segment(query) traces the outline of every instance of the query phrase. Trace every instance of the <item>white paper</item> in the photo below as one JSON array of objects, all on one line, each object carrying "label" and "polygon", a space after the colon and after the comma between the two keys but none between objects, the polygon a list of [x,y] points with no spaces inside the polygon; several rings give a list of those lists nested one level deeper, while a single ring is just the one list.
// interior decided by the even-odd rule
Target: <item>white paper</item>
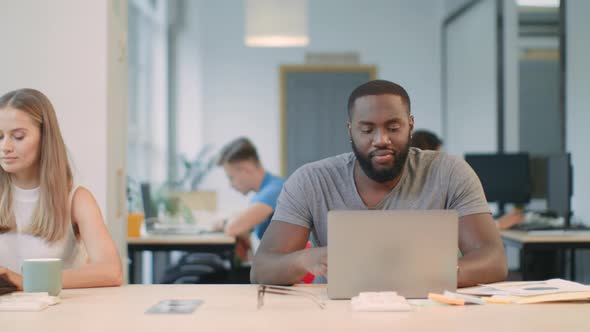
[{"label": "white paper", "polygon": [[508,295],[517,296],[531,296],[549,294],[575,292],[590,292],[590,286],[562,279],[550,279],[545,281],[526,282],[514,283],[506,285],[502,284],[487,284],[486,286],[497,290],[506,292]]},{"label": "white paper", "polygon": [[561,279],[550,279],[543,281],[501,282],[503,283],[486,284],[476,287],[465,288],[456,290],[458,293],[482,296],[491,296],[495,295],[502,296],[529,296],[573,292],[590,292],[590,286],[574,282]]}]

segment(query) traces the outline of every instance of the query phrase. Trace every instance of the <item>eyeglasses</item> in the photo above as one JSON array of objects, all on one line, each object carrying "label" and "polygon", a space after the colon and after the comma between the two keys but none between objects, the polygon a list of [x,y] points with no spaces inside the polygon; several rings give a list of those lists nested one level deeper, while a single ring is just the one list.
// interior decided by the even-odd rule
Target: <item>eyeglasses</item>
[{"label": "eyeglasses", "polygon": [[303,290],[290,287],[279,286],[263,285],[259,285],[258,290],[257,305],[257,309],[259,309],[263,306],[264,302],[263,303],[264,294],[267,293],[283,295],[293,295],[302,296],[307,298],[311,300],[316,304],[322,309],[326,308],[325,307],[325,303],[321,300],[315,295],[309,292]]}]

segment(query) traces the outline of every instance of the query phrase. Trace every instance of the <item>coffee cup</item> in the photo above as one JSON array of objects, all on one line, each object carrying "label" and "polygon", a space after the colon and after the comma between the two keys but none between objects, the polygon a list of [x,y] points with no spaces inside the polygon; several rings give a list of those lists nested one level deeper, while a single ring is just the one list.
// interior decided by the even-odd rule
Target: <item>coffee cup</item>
[{"label": "coffee cup", "polygon": [[52,296],[56,296],[61,292],[62,286],[62,261],[58,258],[41,258],[37,259],[25,259],[22,264],[21,271],[22,269],[23,288],[24,292],[46,292]]}]

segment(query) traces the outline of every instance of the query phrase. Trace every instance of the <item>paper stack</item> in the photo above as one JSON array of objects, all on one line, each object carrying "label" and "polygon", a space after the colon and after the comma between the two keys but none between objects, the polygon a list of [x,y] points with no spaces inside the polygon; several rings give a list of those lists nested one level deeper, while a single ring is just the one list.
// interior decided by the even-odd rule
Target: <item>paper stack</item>
[{"label": "paper stack", "polygon": [[458,293],[483,296],[486,301],[492,303],[503,303],[526,304],[550,302],[590,301],[590,286],[574,282],[561,279],[550,279],[542,281],[506,282],[482,285],[477,287],[464,288],[457,291]]}]

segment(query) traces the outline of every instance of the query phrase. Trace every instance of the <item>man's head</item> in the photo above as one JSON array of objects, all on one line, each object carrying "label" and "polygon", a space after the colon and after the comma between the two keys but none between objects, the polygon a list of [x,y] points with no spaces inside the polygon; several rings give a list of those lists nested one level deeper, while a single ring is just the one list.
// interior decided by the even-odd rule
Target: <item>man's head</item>
[{"label": "man's head", "polygon": [[348,101],[348,112],[349,118],[348,127],[352,148],[363,172],[374,181],[382,183],[396,179],[401,173],[408,155],[411,134],[414,126],[414,120],[411,114],[411,106],[410,99],[404,88],[395,83],[383,80],[374,80],[363,84],[355,89],[351,94]]},{"label": "man's head", "polygon": [[257,190],[260,185],[259,175],[264,173],[255,147],[248,138],[241,137],[232,141],[223,147],[221,151],[217,162],[218,166],[222,166],[233,188],[243,194],[246,194],[253,190]]},{"label": "man's head", "polygon": [[411,146],[416,147],[422,150],[434,150],[436,151],[441,149],[443,143],[441,139],[431,132],[426,130],[418,130],[413,133],[411,141]]}]

